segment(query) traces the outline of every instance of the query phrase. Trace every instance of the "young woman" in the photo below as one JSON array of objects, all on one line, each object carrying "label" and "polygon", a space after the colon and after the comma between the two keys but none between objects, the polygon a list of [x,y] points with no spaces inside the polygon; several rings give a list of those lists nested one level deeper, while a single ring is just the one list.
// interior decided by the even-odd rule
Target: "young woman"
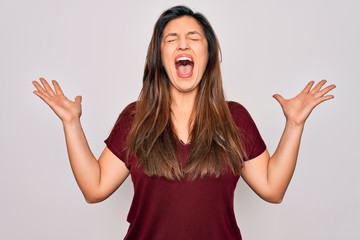
[{"label": "young woman", "polygon": [[81,96],[76,97],[74,102],[67,99],[56,81],[52,81],[54,90],[43,77],[33,83],[36,89],[34,93],[47,103],[61,120],[63,124],[70,163],[77,182],[87,201],[91,203],[102,201],[111,195],[130,174],[134,185],[133,201],[128,215],[129,229],[125,239],[207,239],[241,239],[240,231],[237,225],[233,208],[233,198],[236,185],[240,176],[264,200],[274,203],[281,202],[294,171],[302,133],[306,119],[314,108],[322,102],[334,98],[327,93],[336,87],[332,85],[323,87],[327,81],[323,80],[316,84],[312,80],[295,98],[285,99],[279,95],[273,95],[280,104],[286,118],[285,129],[274,154],[270,156],[252,118],[243,106],[235,102],[227,102],[224,97],[220,67],[219,44],[211,25],[203,15],[183,6],[177,6],[165,11],[159,18],[155,25],[153,35],[149,45],[143,79],[143,87],[138,100],[128,105],[120,115],[109,137],[105,140],[106,146],[98,160],[93,154],[88,145],[80,123],[81,109]]}]

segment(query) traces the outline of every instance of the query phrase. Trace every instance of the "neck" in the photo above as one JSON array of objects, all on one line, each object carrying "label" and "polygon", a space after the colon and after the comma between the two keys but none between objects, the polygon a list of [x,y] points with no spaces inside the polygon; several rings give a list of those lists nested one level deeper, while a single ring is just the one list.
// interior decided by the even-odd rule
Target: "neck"
[{"label": "neck", "polygon": [[175,132],[179,139],[186,143],[190,142],[191,122],[194,112],[193,112],[196,94],[188,92],[189,93],[178,93],[171,96],[172,103],[171,104],[171,112],[172,120]]},{"label": "neck", "polygon": [[188,112],[190,115],[193,110],[194,105],[196,97],[197,92],[196,91],[192,91],[190,92],[175,92],[171,94],[171,111],[177,113],[175,112],[180,112],[184,113]]}]

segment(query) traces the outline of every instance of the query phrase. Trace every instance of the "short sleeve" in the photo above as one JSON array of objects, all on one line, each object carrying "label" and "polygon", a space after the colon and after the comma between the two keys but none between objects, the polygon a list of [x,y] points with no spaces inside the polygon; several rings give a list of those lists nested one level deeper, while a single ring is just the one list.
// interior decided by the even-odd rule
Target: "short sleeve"
[{"label": "short sleeve", "polygon": [[236,125],[239,129],[242,139],[244,148],[247,155],[247,160],[253,159],[261,154],[266,150],[266,146],[254,121],[249,113],[245,107],[240,104],[236,102],[228,102],[229,109],[233,117],[234,121]]},{"label": "short sleeve", "polygon": [[135,113],[135,107],[136,105],[134,101],[133,103],[129,104],[121,113],[118,118],[115,124],[108,137],[104,142],[105,142],[109,150],[125,163],[128,168],[129,168],[129,164],[127,160],[126,147],[126,140],[131,127],[131,125],[133,121]]}]

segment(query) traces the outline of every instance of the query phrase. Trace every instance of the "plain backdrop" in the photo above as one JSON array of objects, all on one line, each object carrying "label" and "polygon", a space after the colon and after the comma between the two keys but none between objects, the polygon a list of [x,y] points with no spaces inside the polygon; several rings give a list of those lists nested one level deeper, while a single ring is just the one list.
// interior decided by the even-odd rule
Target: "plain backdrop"
[{"label": "plain backdrop", "polygon": [[295,174],[281,205],[268,204],[256,196],[241,179],[235,193],[235,212],[244,239],[253,240],[347,239],[360,239],[360,153],[360,111],[358,94],[360,87],[360,2],[356,0],[291,0],[187,1],[53,0],[0,0],[0,70],[1,82],[0,105],[1,109],[0,140],[1,153],[0,170],[0,239],[52,240],[69,239],[123,239],[128,227],[126,219],[133,192],[130,178],[106,201],[93,205],[87,204],[76,184],[68,162],[61,122],[45,104],[33,94],[32,80],[41,77],[58,80],[68,97],[83,96],[83,110],[82,123],[92,150],[97,157],[105,146],[103,141],[108,135],[118,115],[127,104],[137,99],[141,86],[145,55],[155,22],[163,10],[175,5],[184,4],[206,15],[217,33],[222,49],[222,71],[227,99],[241,102],[252,115],[271,153],[275,150],[284,126],[284,117],[280,106],[271,96],[277,92],[288,98],[294,96],[311,80],[327,79],[336,84],[335,99],[324,103],[314,110],[306,124]]}]

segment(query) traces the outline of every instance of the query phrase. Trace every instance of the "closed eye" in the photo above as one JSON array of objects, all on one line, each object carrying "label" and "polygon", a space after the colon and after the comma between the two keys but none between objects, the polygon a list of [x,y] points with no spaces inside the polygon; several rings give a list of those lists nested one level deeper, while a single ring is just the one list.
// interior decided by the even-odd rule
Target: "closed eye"
[{"label": "closed eye", "polygon": [[178,39],[178,35],[175,33],[171,33],[167,35],[166,35],[164,39],[165,42],[173,42],[177,40]]},{"label": "closed eye", "polygon": [[196,31],[192,31],[188,33],[188,38],[193,41],[198,41],[202,39],[202,35],[198,32]]},{"label": "closed eye", "polygon": [[190,37],[189,39],[193,41],[199,41],[201,39],[197,37]]},{"label": "closed eye", "polygon": [[177,40],[176,38],[170,38],[166,39],[166,42],[173,42]]}]

